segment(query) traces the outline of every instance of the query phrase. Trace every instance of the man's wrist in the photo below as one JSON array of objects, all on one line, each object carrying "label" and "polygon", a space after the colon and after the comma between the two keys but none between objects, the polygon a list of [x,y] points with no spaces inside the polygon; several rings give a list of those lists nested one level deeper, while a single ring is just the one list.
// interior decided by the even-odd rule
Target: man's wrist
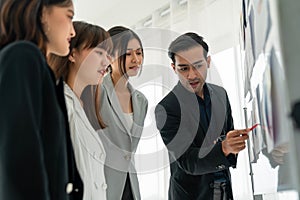
[{"label": "man's wrist", "polygon": [[223,152],[226,157],[230,154],[229,150],[228,152],[226,146],[225,141],[223,141],[221,142],[222,150]]}]

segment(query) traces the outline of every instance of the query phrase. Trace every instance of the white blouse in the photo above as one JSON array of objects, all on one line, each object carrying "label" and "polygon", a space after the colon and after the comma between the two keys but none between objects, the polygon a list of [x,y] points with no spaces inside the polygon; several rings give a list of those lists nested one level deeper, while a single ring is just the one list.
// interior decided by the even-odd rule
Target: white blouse
[{"label": "white blouse", "polygon": [[84,189],[83,200],[92,200],[97,199],[106,200],[107,198],[106,192],[107,186],[105,177],[104,172],[104,166],[106,155],[103,145],[97,132],[93,128],[90,123],[82,107],[78,98],[67,84],[65,84],[65,96],[68,113],[69,122],[71,137],[72,142],[75,156],[76,164],[84,185]]},{"label": "white blouse", "polygon": [[133,113],[123,113],[125,118],[126,124],[127,122],[128,128],[129,126],[131,130],[132,129],[133,123]]}]

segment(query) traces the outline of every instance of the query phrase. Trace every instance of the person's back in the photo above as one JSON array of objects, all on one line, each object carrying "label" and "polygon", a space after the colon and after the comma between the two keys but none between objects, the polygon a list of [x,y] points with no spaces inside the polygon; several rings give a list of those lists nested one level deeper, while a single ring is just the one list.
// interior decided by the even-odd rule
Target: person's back
[{"label": "person's back", "polygon": [[46,199],[50,197],[54,199],[66,199],[65,185],[68,181],[67,168],[65,135],[66,129],[63,114],[60,108],[56,95],[53,77],[51,77],[45,60],[39,49],[33,43],[23,41],[13,43],[7,46],[0,51],[0,108],[1,112],[0,117],[0,127],[1,131],[0,140],[1,153],[0,160],[1,166],[0,179],[1,183],[0,192],[1,199],[27,199],[31,196]]},{"label": "person's back", "polygon": [[[65,42],[58,47],[47,40],[49,32],[45,32],[42,26],[54,17],[62,17],[65,28],[63,30],[71,38],[74,30],[68,24],[69,17],[61,14],[73,9],[72,1],[49,1],[42,3],[38,0],[26,0],[22,1],[6,0],[0,4],[1,11],[0,18],[1,27],[0,34],[0,117],[0,199],[10,200],[33,199],[55,199],[60,200],[81,198],[81,190],[75,191],[77,187],[75,180],[80,186],[81,182],[79,176],[76,176],[76,168],[72,160],[72,149],[68,135],[68,128],[66,121],[65,103],[62,94],[62,84],[55,85],[56,81],[53,73],[47,64],[45,57],[47,53],[54,53],[64,54],[68,52],[68,42],[66,37]],[[57,37],[51,34],[51,39],[61,39],[62,35]],[[51,31],[55,33],[54,27],[50,27]],[[32,25],[32,29],[28,29],[29,24]]]}]

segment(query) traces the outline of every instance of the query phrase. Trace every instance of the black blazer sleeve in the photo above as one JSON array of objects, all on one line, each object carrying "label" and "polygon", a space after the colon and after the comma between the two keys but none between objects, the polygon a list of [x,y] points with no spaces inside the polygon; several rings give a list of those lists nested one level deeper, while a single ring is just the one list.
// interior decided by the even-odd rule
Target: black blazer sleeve
[{"label": "black blazer sleeve", "polygon": [[[226,94],[227,107],[227,111],[226,116],[227,114],[226,120],[224,126],[224,130],[226,131],[226,135],[229,131],[234,130],[234,124],[232,116],[232,112],[230,103],[227,93]],[[231,167],[236,168],[237,160],[237,158],[238,154],[229,154],[227,157],[227,158],[229,162]]]},{"label": "black blazer sleeve", "polygon": [[0,58],[0,152],[0,199],[10,200],[29,199],[41,199],[45,200],[50,199],[48,180],[43,152],[43,145],[41,136],[42,102],[42,87],[46,72],[46,68],[41,66],[47,66],[42,54],[35,46],[27,43],[15,46],[1,51]]}]

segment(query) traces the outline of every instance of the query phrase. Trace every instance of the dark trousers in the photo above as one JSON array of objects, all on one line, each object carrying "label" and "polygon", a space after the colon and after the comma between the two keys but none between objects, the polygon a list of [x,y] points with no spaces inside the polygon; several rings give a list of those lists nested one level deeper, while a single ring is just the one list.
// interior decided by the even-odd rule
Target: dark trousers
[{"label": "dark trousers", "polygon": [[214,198],[212,199],[217,200],[234,200],[228,196],[226,190],[226,183],[224,182],[215,182],[214,185]]},{"label": "dark trousers", "polygon": [[134,200],[132,191],[129,177],[129,175],[127,172],[127,176],[125,186],[123,191],[122,200]]}]

